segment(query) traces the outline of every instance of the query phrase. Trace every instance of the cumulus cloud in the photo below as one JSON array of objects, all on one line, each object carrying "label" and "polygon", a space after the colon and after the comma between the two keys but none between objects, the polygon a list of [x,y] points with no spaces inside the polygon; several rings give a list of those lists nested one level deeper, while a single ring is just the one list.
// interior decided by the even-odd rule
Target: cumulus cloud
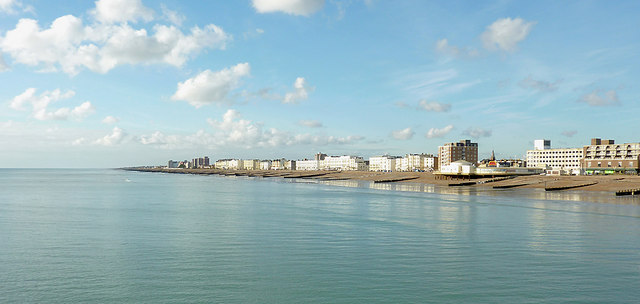
[{"label": "cumulus cloud", "polygon": [[107,124],[113,124],[118,122],[119,120],[119,119],[113,116],[106,116],[102,121],[102,123]]},{"label": "cumulus cloud", "polygon": [[466,57],[468,58],[472,57],[476,57],[480,54],[477,50],[464,47],[461,48],[456,46],[450,45],[447,39],[441,39],[436,42],[436,51],[442,54],[453,57]]},{"label": "cumulus cloud", "polygon": [[436,101],[429,102],[425,100],[423,100],[419,102],[418,109],[423,110],[430,112],[446,112],[450,111],[451,107],[451,105],[449,104],[436,102]]},{"label": "cumulus cloud", "polygon": [[443,128],[437,129],[439,128],[433,128],[429,129],[429,130],[425,136],[428,138],[439,138],[443,137],[452,131],[454,127],[453,125],[448,125]]},{"label": "cumulus cloud", "polygon": [[564,136],[568,137],[572,137],[576,134],[579,133],[575,130],[566,130],[568,131],[563,131],[561,134]]},{"label": "cumulus cloud", "polygon": [[510,52],[516,50],[517,44],[526,38],[532,29],[536,22],[528,22],[520,18],[510,19],[512,18],[503,18],[497,20],[486,28],[487,29],[482,33],[481,38],[486,49],[491,50],[502,50]]},{"label": "cumulus cloud", "polygon": [[214,72],[210,70],[206,70],[195,76],[182,82],[178,83],[177,90],[171,99],[185,101],[197,108],[206,105],[214,103],[229,103],[230,101],[228,97],[229,93],[239,85],[241,78],[248,76],[250,73],[250,67],[249,63],[241,63],[232,67],[226,68],[222,70]]},{"label": "cumulus cloud", "polygon": [[174,24],[180,27],[186,18],[184,15],[182,15],[175,11],[168,9],[165,4],[161,4],[161,7],[163,18]]},{"label": "cumulus cloud", "polygon": [[28,88],[25,92],[13,98],[9,105],[12,109],[19,110],[25,110],[29,106],[31,107],[32,115],[35,119],[42,120],[58,120],[81,119],[95,112],[95,109],[91,103],[87,101],[73,108],[61,108],[50,110],[48,108],[51,103],[71,98],[75,95],[75,92],[70,90],[64,93],[57,89],[53,91],[46,91],[39,95],[36,95],[36,88]]},{"label": "cumulus cloud", "polygon": [[590,93],[582,96],[577,102],[582,102],[587,104],[591,106],[615,106],[620,104],[616,91],[612,90],[602,93],[601,90],[596,89]]},{"label": "cumulus cloud", "polygon": [[201,130],[194,134],[184,136],[172,135],[168,135],[158,131],[150,135],[140,136],[139,142],[146,145],[153,145],[161,148],[172,149],[190,147],[200,147],[205,146],[211,148],[233,146],[249,148],[258,147],[271,147],[301,145],[339,145],[355,143],[364,139],[362,136],[351,136],[341,137],[307,134],[295,134],[273,128],[265,128],[262,123],[255,122],[241,118],[240,113],[230,108],[223,116],[221,120],[207,119],[213,130],[211,133]]},{"label": "cumulus cloud", "polygon": [[94,141],[94,144],[106,146],[113,146],[122,143],[125,138],[127,134],[124,131],[124,130],[116,126],[117,127],[114,127],[111,133],[105,136]]},{"label": "cumulus cloud", "polygon": [[188,33],[184,33],[174,26],[155,25],[151,31],[131,27],[127,22],[116,24],[105,24],[101,23],[85,26],[80,18],[68,15],[55,19],[49,28],[41,29],[37,20],[25,18],[19,20],[14,29],[7,31],[4,37],[0,36],[0,50],[12,57],[14,62],[36,67],[40,67],[42,71],[55,71],[60,70],[71,75],[75,75],[85,68],[98,73],[106,73],[117,66],[125,64],[153,64],[162,63],[180,67],[192,56],[205,49],[224,49],[231,36],[212,23],[202,28],[195,26]]},{"label": "cumulus cloud", "polygon": [[492,136],[492,132],[493,131],[480,128],[469,128],[461,133],[464,135],[467,135],[473,138],[488,137]]},{"label": "cumulus cloud", "polygon": [[536,80],[531,77],[533,76],[528,76],[528,77],[524,79],[519,83],[521,87],[534,89],[535,90],[542,92],[549,92],[556,91],[557,89],[557,82],[549,82],[540,80]]},{"label": "cumulus cloud", "polygon": [[298,123],[299,125],[311,128],[319,128],[323,127],[323,124],[320,122],[316,120],[299,120]]},{"label": "cumulus cloud", "polygon": [[289,104],[297,104],[299,101],[308,99],[308,94],[311,89],[307,86],[304,77],[297,77],[294,83],[294,91],[292,92],[286,93],[282,103]]},{"label": "cumulus cloud", "polygon": [[410,127],[402,130],[393,131],[392,134],[391,134],[394,139],[401,140],[406,140],[411,139],[414,135],[415,133]]},{"label": "cumulus cloud", "polygon": [[135,22],[139,20],[149,21],[153,20],[153,11],[142,4],[141,0],[99,0],[95,2],[96,8],[90,12],[92,13],[97,20],[104,23]]},{"label": "cumulus cloud", "polygon": [[281,12],[292,15],[310,16],[312,14],[320,10],[324,5],[325,0],[253,0],[253,6],[256,11],[260,13],[266,13]]}]

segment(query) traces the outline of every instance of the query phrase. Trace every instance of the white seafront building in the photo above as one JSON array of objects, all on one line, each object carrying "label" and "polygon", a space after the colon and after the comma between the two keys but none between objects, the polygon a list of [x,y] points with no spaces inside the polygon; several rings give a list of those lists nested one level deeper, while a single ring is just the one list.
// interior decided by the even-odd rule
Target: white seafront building
[{"label": "white seafront building", "polygon": [[583,148],[561,148],[551,149],[551,140],[534,140],[534,150],[526,150],[526,164],[527,168],[540,168],[546,170],[547,174],[560,175],[566,174],[577,175],[581,174],[581,162],[584,156]]},{"label": "white seafront building", "polygon": [[232,170],[236,170],[240,169],[243,165],[245,163],[241,160],[237,159],[221,159],[216,161],[214,165],[215,169]]},{"label": "white seafront building", "polygon": [[296,170],[307,171],[319,170],[319,160],[310,160],[307,159],[303,160],[297,160],[296,163]]},{"label": "white seafront building", "polygon": [[384,156],[374,156],[369,158],[369,171],[383,172],[394,171],[396,170],[397,162],[402,159],[397,156],[382,155]]}]

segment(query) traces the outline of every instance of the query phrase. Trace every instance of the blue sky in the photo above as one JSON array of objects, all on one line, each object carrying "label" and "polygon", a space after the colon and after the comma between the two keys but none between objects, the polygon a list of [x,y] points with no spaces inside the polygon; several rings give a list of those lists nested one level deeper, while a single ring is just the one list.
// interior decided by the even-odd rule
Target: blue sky
[{"label": "blue sky", "polygon": [[639,1],[412,1],[350,0],[142,1],[136,0],[56,1],[0,0],[0,167],[114,167],[165,163],[169,159],[189,159],[200,154],[218,158],[306,158],[320,151],[335,155],[349,154],[367,157],[381,154],[436,153],[438,145],[467,138],[478,142],[481,159],[495,150],[497,157],[522,157],[536,138],[552,139],[552,147],[581,147],[593,137],[612,138],[619,142],[639,142],[639,129],[640,19]]}]

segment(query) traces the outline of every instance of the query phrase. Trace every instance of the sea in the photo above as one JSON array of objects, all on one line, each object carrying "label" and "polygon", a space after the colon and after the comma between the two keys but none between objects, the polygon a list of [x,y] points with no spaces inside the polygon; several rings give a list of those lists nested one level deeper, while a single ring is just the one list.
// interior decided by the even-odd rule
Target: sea
[{"label": "sea", "polygon": [[297,179],[232,177],[134,172],[112,169],[0,169],[0,303],[640,303],[640,204],[638,199],[618,198],[607,193],[576,193],[548,195],[540,190],[483,191],[412,184],[376,184],[354,181],[321,181]]}]

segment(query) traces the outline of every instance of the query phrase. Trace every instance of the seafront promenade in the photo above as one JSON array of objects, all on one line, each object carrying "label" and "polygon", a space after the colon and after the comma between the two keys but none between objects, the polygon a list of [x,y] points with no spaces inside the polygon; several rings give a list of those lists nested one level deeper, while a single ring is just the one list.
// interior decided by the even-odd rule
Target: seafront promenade
[{"label": "seafront promenade", "polygon": [[530,188],[544,189],[548,191],[561,191],[570,190],[611,192],[612,196],[617,192],[640,188],[640,176],[632,175],[573,176],[520,176],[509,178],[496,178],[458,179],[453,178],[443,179],[431,172],[383,172],[361,171],[302,171],[280,170],[231,170],[209,169],[178,169],[133,167],[131,168],[121,168],[125,170],[147,172],[157,172],[177,174],[189,174],[256,177],[273,178],[293,178],[323,180],[354,180],[371,181],[375,183],[389,183],[404,182],[430,184],[445,186],[478,187],[490,188],[495,190],[521,188],[525,189]]}]

